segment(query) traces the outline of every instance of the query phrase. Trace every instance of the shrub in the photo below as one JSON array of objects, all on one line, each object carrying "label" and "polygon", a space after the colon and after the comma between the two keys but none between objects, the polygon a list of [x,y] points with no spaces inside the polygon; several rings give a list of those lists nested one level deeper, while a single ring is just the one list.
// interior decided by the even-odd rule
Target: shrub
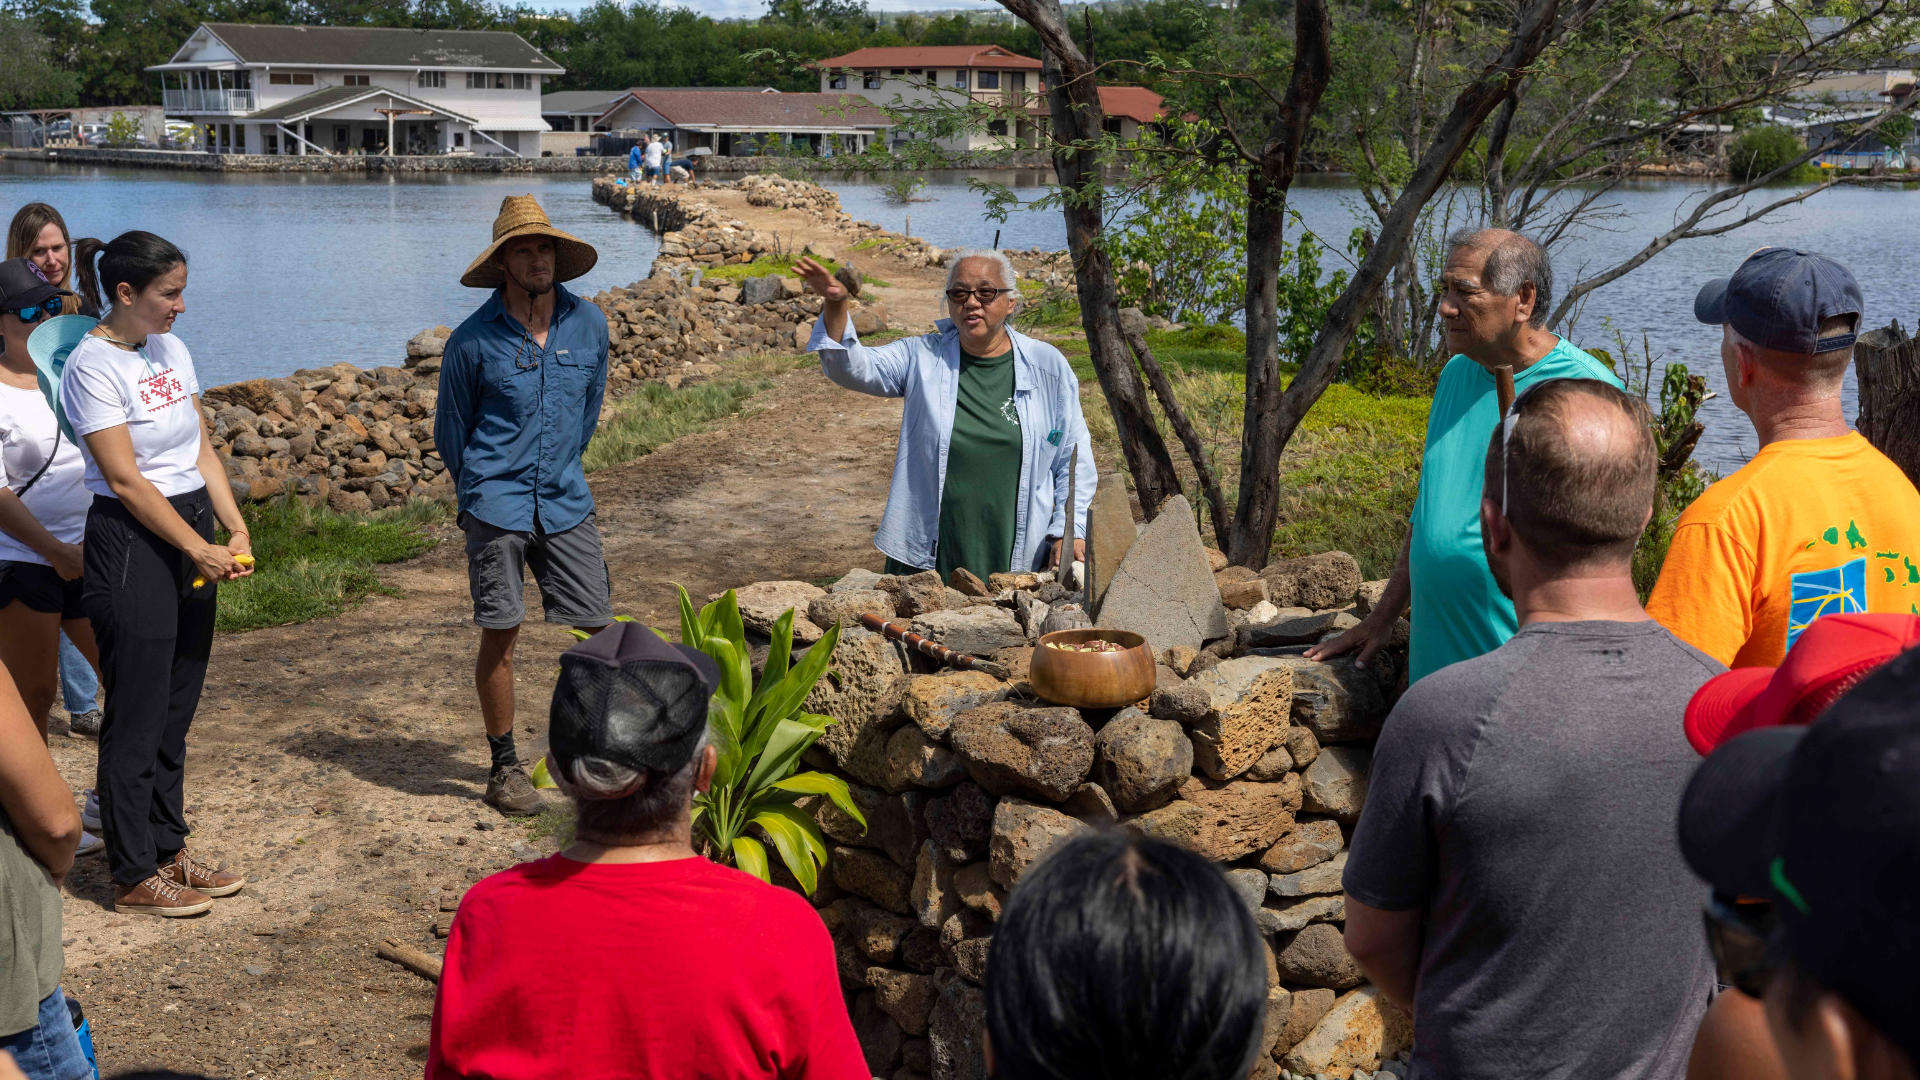
[{"label": "shrub", "polygon": [[1789,129],[1778,125],[1764,125],[1745,129],[1734,138],[1728,148],[1729,167],[1734,179],[1748,181],[1778,169],[1803,153],[1806,148],[1799,136]]}]

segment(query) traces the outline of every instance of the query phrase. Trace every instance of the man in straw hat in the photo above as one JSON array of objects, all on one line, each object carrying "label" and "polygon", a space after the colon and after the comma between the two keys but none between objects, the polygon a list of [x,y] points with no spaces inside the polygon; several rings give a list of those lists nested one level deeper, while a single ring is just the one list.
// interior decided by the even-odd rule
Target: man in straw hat
[{"label": "man in straw hat", "polygon": [[607,373],[609,340],[604,313],[558,284],[585,275],[598,261],[592,246],[554,227],[531,195],[505,198],[489,244],[460,277],[463,285],[495,291],[453,334],[445,347],[435,422],[436,448],[454,482],[466,545],[475,622],[482,629],[475,678],[492,760],[485,801],[505,814],[537,814],[545,805],[518,759],[514,744],[514,648],[523,615],[523,568],[532,565],[546,620],[594,632],[611,623],[610,583],[580,456],[597,427]]}]

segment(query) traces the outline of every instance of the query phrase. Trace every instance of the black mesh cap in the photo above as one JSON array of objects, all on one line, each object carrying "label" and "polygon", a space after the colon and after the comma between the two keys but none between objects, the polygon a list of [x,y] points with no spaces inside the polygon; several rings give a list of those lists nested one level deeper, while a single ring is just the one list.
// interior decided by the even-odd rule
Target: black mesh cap
[{"label": "black mesh cap", "polygon": [[639,622],[617,622],[563,653],[550,711],[549,749],[562,766],[582,757],[595,757],[632,767],[674,773],[689,763],[706,723],[709,699],[720,678],[717,666],[707,655],[687,646],[670,644]]}]

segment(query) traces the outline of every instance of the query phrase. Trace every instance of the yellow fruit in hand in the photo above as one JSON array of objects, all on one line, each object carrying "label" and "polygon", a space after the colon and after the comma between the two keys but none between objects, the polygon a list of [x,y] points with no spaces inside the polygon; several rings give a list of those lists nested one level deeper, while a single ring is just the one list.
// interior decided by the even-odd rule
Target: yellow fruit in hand
[{"label": "yellow fruit in hand", "polygon": [[[250,567],[254,565],[256,559],[250,554],[241,553],[232,556],[235,562],[243,566]],[[197,589],[206,585],[206,578],[197,576],[193,583],[193,588]]]}]

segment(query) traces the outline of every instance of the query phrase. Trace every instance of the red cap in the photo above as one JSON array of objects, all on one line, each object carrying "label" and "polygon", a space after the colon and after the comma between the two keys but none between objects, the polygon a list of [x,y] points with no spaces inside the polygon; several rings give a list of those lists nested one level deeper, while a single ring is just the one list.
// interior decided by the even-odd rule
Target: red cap
[{"label": "red cap", "polygon": [[1847,612],[1820,617],[1801,633],[1779,668],[1739,668],[1709,680],[1692,696],[1685,713],[1685,731],[1691,745],[1705,755],[1736,735],[1764,726],[1807,725],[1875,668],[1920,642],[1920,616]]}]

